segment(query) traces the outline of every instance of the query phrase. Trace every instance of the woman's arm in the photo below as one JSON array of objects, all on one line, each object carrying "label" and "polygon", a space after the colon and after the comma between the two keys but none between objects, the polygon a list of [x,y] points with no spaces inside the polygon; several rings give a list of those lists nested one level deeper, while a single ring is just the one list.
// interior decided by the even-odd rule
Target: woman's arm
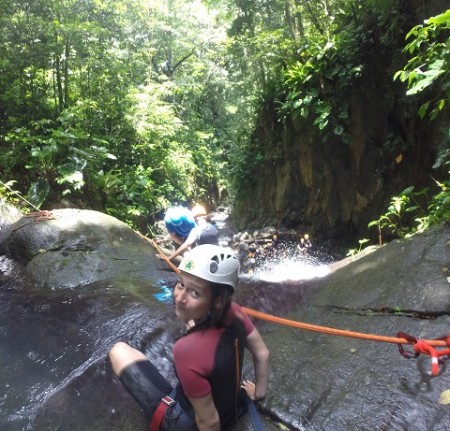
[{"label": "woman's arm", "polygon": [[246,337],[246,346],[252,355],[254,367],[255,377],[256,381],[254,385],[246,381],[241,385],[251,399],[256,400],[264,398],[266,395],[268,386],[269,368],[269,352],[258,330],[256,328]]},{"label": "woman's arm", "polygon": [[188,398],[195,411],[195,418],[199,431],[220,431],[220,418],[213,401],[212,395],[208,394],[207,396],[200,398]]},{"label": "woman's arm", "polygon": [[179,247],[169,256],[168,257],[169,261],[173,259],[182,253],[186,250],[191,246],[192,246],[193,242],[190,242],[188,237],[188,239]]}]

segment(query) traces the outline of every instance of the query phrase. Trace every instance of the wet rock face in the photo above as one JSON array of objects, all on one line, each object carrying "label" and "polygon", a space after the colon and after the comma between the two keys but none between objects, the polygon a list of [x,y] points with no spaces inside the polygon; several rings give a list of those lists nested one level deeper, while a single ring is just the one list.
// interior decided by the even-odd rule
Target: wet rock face
[{"label": "wet rock face", "polygon": [[344,309],[395,310],[399,313],[413,311],[420,313],[425,317],[428,312],[431,316],[450,313],[450,285],[447,278],[450,259],[450,228],[447,224],[427,230],[423,234],[407,239],[393,241],[342,270],[338,270],[328,279],[322,280],[326,287],[317,292],[313,303],[321,306],[330,305]]},{"label": "wet rock face", "polygon": [[[400,355],[396,344],[392,344],[330,335],[262,323],[261,329],[271,352],[273,371],[270,393],[265,405],[273,415],[292,425],[313,426],[320,430],[393,430],[402,429],[415,431],[433,429],[446,430],[450,419],[450,412],[447,407],[440,404],[441,393],[450,388],[448,371],[441,376],[432,378],[430,357],[422,354],[418,360],[408,360]],[[394,337],[401,331],[420,338],[431,339],[450,334],[450,285],[447,278],[450,255],[450,227],[442,226],[415,237],[391,243],[337,270],[328,276],[317,281],[307,299],[307,304],[289,313],[288,317],[294,320],[355,332]]]}]

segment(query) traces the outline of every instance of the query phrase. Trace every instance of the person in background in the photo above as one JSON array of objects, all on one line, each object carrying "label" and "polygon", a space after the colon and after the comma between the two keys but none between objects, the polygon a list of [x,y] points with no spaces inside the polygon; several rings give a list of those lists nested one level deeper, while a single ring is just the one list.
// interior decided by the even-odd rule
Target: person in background
[{"label": "person in background", "polygon": [[201,220],[198,224],[195,218],[202,217],[200,212],[194,213],[183,207],[172,207],[167,210],[164,220],[169,234],[173,241],[180,246],[167,257],[171,260],[180,255],[191,248],[204,244],[217,244],[218,240],[218,230],[210,223],[205,220]]},{"label": "person in background", "polygon": [[[216,245],[200,245],[185,255],[179,267],[182,274],[173,291],[176,316],[187,326],[186,334],[176,341],[173,347],[174,364],[179,383],[173,389],[143,353],[122,342],[117,343],[111,350],[109,354],[113,370],[125,387],[151,420],[150,431],[180,431],[194,430],[207,431],[220,431],[234,424],[245,411],[244,393],[252,400],[265,398],[268,387],[269,367],[269,352],[259,332],[240,306],[231,300],[238,282],[239,262],[233,251]],[[255,381],[245,380],[241,381],[244,347],[252,354]]]},{"label": "person in background", "polygon": [[208,216],[207,212],[205,208],[205,207],[200,204],[197,203],[192,207],[191,212],[193,216],[197,223],[203,222],[208,222],[207,216]]}]

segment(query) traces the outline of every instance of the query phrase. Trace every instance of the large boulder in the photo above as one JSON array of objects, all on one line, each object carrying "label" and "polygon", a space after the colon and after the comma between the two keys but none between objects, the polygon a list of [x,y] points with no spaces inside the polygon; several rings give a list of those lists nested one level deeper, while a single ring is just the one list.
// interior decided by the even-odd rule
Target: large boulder
[{"label": "large boulder", "polygon": [[23,216],[7,227],[8,236],[2,240],[2,249],[6,255],[24,264],[37,285],[48,289],[71,288],[100,280],[115,278],[122,278],[142,280],[152,280],[158,266],[154,249],[148,241],[124,223],[103,213],[90,210],[68,209],[57,209],[59,210],[36,212]]}]

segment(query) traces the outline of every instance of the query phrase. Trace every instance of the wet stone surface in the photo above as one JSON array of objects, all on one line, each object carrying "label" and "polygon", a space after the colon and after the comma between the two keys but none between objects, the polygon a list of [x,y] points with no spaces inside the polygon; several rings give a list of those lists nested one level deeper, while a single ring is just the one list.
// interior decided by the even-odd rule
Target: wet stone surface
[{"label": "wet stone surface", "polygon": [[[60,223],[60,230],[50,232],[42,227],[32,231],[28,248],[16,247],[27,242],[26,230],[1,249],[15,253],[0,256],[0,382],[3,391],[0,395],[0,429],[5,431],[94,430],[145,430],[148,425],[147,420],[113,375],[107,357],[107,351],[118,340],[126,341],[144,351],[171,382],[175,379],[171,359],[171,344],[182,332],[173,315],[169,290],[177,276],[161,265],[150,246],[123,226],[111,221],[111,236],[106,236],[104,222],[90,227],[89,249],[80,250],[79,232]],[[402,358],[396,345],[329,335],[256,320],[257,324],[271,352],[270,389],[267,397],[258,406],[267,430],[281,429],[337,431],[360,430],[447,430],[450,419],[449,405],[440,404],[441,393],[450,388],[449,370],[434,378],[416,368],[417,360]],[[236,299],[243,305],[297,321],[371,334],[394,336],[399,330],[424,338],[442,337],[450,332],[450,287],[445,269],[450,263],[450,228],[444,225],[407,240],[394,242],[358,258],[328,265],[328,272],[312,278],[285,279],[281,282],[261,278],[255,273],[242,274]],[[61,274],[67,283],[55,284],[58,259],[34,260],[37,255],[63,251],[75,260],[82,251],[87,255]],[[110,263],[119,251],[130,253],[134,247],[133,264],[128,259],[114,267]],[[58,244],[58,251],[34,254],[28,252],[40,248],[40,244]],[[235,426],[236,431],[251,431],[250,418],[246,417]],[[251,377],[250,358],[246,357],[243,377]],[[89,254],[94,254],[95,271],[90,268]],[[86,225],[85,212],[78,215]],[[74,227],[73,212],[69,225]],[[90,276],[83,279],[83,269]]]}]

